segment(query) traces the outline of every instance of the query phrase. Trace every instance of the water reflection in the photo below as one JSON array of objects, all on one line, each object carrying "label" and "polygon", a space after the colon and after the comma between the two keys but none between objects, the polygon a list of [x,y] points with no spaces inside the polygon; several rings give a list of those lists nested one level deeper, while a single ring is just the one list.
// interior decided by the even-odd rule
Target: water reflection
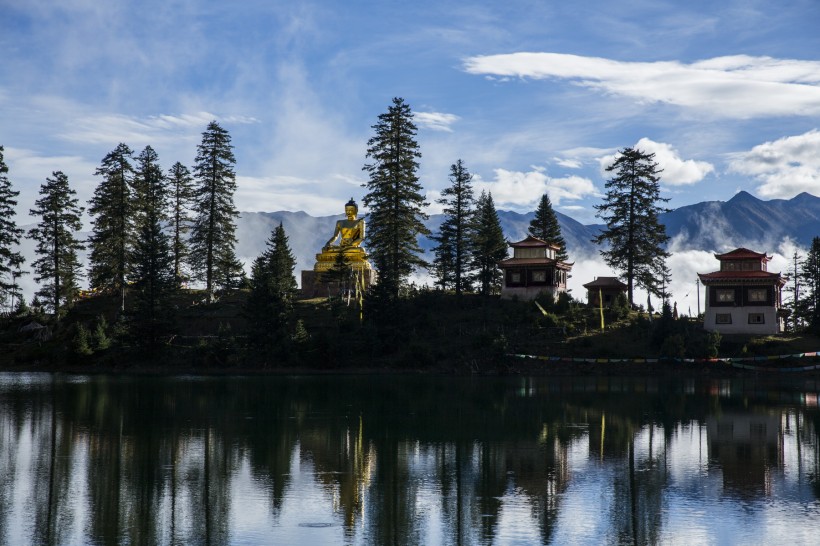
[{"label": "water reflection", "polygon": [[713,542],[810,542],[820,528],[817,383],[805,382],[774,387],[747,380],[722,381],[537,378],[311,377],[169,378],[0,374],[0,543],[83,544],[157,543],[172,544],[280,543],[383,544],[598,543],[645,544],[681,540]]}]

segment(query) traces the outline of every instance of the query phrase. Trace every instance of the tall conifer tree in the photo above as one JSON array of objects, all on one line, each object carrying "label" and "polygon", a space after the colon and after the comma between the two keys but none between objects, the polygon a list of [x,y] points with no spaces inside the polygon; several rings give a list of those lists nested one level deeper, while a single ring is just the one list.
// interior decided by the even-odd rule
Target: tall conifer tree
[{"label": "tall conifer tree", "polygon": [[398,297],[401,288],[411,273],[418,267],[426,267],[418,241],[418,235],[429,235],[429,231],[423,223],[428,217],[422,210],[426,206],[417,174],[418,167],[419,147],[415,139],[417,130],[410,107],[402,98],[394,98],[392,104],[385,113],[379,115],[377,123],[372,126],[376,133],[368,142],[367,157],[373,160],[362,168],[369,173],[369,180],[364,186],[369,190],[362,200],[369,209],[368,249],[379,273],[379,286],[391,297]]},{"label": "tall conifer tree", "polygon": [[234,253],[236,224],[235,220],[238,216],[233,199],[236,188],[234,167],[235,161],[229,133],[213,120],[202,135],[202,141],[198,146],[194,173],[199,186],[195,189],[194,202],[195,219],[190,240],[191,252],[191,264],[197,277],[205,282],[208,301],[213,301],[214,290],[228,279],[241,274],[236,269],[238,262]]},{"label": "tall conifer tree", "polygon": [[20,297],[20,290],[17,281],[21,273],[21,269],[24,259],[19,250],[20,239],[23,234],[23,229],[18,227],[15,220],[18,191],[13,191],[11,183],[7,175],[9,170],[4,160],[4,147],[0,145],[0,304],[8,304],[11,309],[15,308],[15,299]]},{"label": "tall conifer tree", "polygon": [[659,175],[661,171],[654,159],[654,155],[629,147],[621,151],[613,164],[605,169],[616,174],[606,182],[607,192],[603,204],[595,206],[598,216],[607,223],[607,228],[592,241],[598,244],[608,244],[610,248],[599,251],[609,266],[621,271],[627,283],[629,304],[633,304],[633,290],[636,283],[653,292],[653,285],[649,284],[649,280],[664,275],[665,260],[669,255],[663,247],[669,239],[664,226],[659,220],[659,215],[669,210],[658,205],[669,200],[660,197]]},{"label": "tall conifer tree", "polygon": [[814,237],[804,260],[800,263],[799,272],[800,292],[796,307],[796,314],[812,331],[820,331],[820,237]]},{"label": "tall conifer tree", "polygon": [[293,312],[293,302],[297,293],[297,284],[293,273],[296,262],[289,245],[288,238],[281,222],[273,231],[267,243],[265,251],[254,261],[250,280],[251,290],[247,305],[247,315],[251,326],[252,338],[257,346],[267,349],[281,345],[287,337],[286,330]]},{"label": "tall conifer tree", "polygon": [[540,200],[534,216],[529,225],[528,234],[542,240],[560,247],[556,254],[556,260],[565,262],[568,258],[565,241],[562,236],[559,222],[553,208],[548,194],[544,193]]},{"label": "tall conifer tree", "polygon": [[472,260],[474,202],[472,184],[472,177],[460,158],[451,168],[450,179],[451,185],[442,191],[442,198],[436,202],[443,205],[445,218],[442,223],[438,234],[432,237],[438,244],[435,248],[434,273],[442,287],[452,286],[458,296],[471,288],[470,275]]},{"label": "tall conifer tree", "polygon": [[120,298],[120,310],[124,312],[125,304],[126,279],[130,269],[130,259],[134,238],[134,212],[132,151],[126,144],[120,143],[114,150],[105,156],[95,174],[102,177],[90,202],[89,213],[93,218],[93,232],[89,240],[90,251],[89,260],[90,264],[89,283],[92,289],[110,290],[118,293]]},{"label": "tall conifer tree", "polygon": [[70,188],[67,176],[59,171],[55,171],[40,188],[41,198],[35,202],[35,208],[30,210],[30,215],[42,218],[37,226],[29,230],[29,236],[36,241],[36,253],[38,257],[34,262],[35,279],[41,286],[35,296],[43,298],[58,316],[65,305],[70,306],[76,298],[79,288],[78,283],[81,273],[77,253],[83,246],[73,235],[82,228],[81,217],[83,208],[78,206],[75,191]]},{"label": "tall conifer tree", "polygon": [[508,245],[503,233],[491,193],[482,191],[476,203],[476,210],[474,218],[474,235],[473,264],[476,270],[476,279],[479,284],[480,293],[485,296],[497,293],[500,289],[502,278],[502,273],[497,263],[508,255],[507,249]]},{"label": "tall conifer tree", "polygon": [[188,168],[178,161],[169,170],[167,176],[171,206],[170,221],[172,236],[171,246],[174,265],[174,275],[176,286],[180,287],[187,277],[184,271],[184,265],[188,257],[189,250],[186,235],[190,229],[192,221],[190,210],[193,203],[194,191],[193,179]]},{"label": "tall conifer tree", "polygon": [[167,190],[156,152],[148,145],[137,158],[136,176],[134,181],[136,202],[136,218],[137,234],[133,247],[131,270],[129,276],[136,290],[136,324],[140,341],[153,345],[160,334],[167,330],[169,321],[167,303],[167,297],[174,287],[173,262],[168,237],[162,230],[162,225],[167,219]]}]

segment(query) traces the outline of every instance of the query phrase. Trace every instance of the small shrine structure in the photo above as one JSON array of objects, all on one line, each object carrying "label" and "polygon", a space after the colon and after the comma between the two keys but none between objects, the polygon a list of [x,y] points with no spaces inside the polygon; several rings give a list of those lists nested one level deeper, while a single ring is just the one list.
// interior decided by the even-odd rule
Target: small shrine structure
[{"label": "small shrine structure", "polygon": [[501,297],[509,299],[516,295],[521,299],[532,300],[539,294],[544,292],[556,299],[561,292],[566,292],[568,274],[574,264],[556,260],[556,253],[560,247],[529,235],[525,240],[509,244],[513,251],[513,256],[500,261],[498,265],[503,273],[503,280],[501,292]]},{"label": "small shrine structure", "polygon": [[602,304],[601,300],[603,300],[603,307],[611,307],[614,303],[619,295],[627,293],[628,286],[616,277],[597,277],[592,281],[583,285],[587,292],[587,299],[588,305],[599,308]]},{"label": "small shrine structure", "polygon": [[320,253],[316,254],[316,262],[312,270],[301,270],[301,289],[303,297],[309,298],[323,296],[338,295],[346,285],[350,288],[358,287],[364,289],[376,283],[376,272],[372,267],[362,246],[365,235],[365,220],[357,217],[358,207],[352,198],[345,206],[345,219],[337,221],[333,235],[323,247]]},{"label": "small shrine structure", "polygon": [[774,334],[783,332],[785,319],[789,312],[782,307],[781,291],[786,281],[781,274],[767,271],[767,265],[772,257],[744,248],[738,248],[723,254],[714,254],[720,263],[720,270],[709,273],[698,273],[700,280],[706,288],[706,304],[704,318],[704,326],[705,330],[729,334]]}]

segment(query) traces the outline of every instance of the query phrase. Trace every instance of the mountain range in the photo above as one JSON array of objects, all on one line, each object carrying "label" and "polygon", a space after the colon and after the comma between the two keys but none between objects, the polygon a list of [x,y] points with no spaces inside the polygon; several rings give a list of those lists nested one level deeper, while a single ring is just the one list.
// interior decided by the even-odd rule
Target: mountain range
[{"label": "mountain range", "polygon": [[[767,253],[775,252],[786,238],[806,249],[814,236],[820,236],[820,198],[805,192],[789,200],[778,199],[763,201],[742,190],[728,201],[709,201],[681,207],[659,216],[671,238],[669,248],[674,252],[697,250],[724,252],[740,246]],[[237,222],[237,254],[247,265],[248,272],[252,260],[262,252],[273,228],[281,222],[286,230],[293,253],[297,260],[296,275],[298,281],[301,269],[312,269],[316,254],[333,234],[335,223],[344,215],[315,217],[303,212],[278,211],[274,212],[241,212]],[[606,226],[599,224],[585,225],[562,213],[556,212],[567,246],[570,261],[597,258],[599,247],[590,240]],[[511,242],[524,239],[534,212],[522,213],[499,210],[498,216],[506,238]],[[34,241],[26,237],[22,240],[21,249],[28,265],[35,260]],[[34,275],[24,275],[19,281],[28,298],[35,292]],[[444,215],[431,215],[426,224],[433,234],[437,231]],[[432,259],[433,241],[424,236],[420,241],[428,260]],[[90,233],[82,232],[75,234],[84,241]],[[79,261],[86,263],[86,252],[82,252]],[[597,272],[590,272],[582,278],[594,276]],[[32,226],[20,226],[27,230]]]},{"label": "mountain range", "polygon": [[[666,227],[670,239],[670,249],[674,251],[699,250],[722,252],[742,246],[771,254],[784,239],[789,239],[800,247],[807,248],[814,236],[820,236],[820,198],[804,192],[791,199],[761,200],[742,190],[728,201],[708,201],[682,207],[660,215],[660,220]],[[344,215],[315,217],[303,212],[243,212],[239,218],[237,236],[239,243],[236,254],[249,261],[261,252],[273,228],[281,221],[287,233],[293,252],[297,259],[297,269],[311,269],[315,260],[315,255],[332,234],[336,220],[341,219]],[[570,258],[596,255],[599,247],[590,240],[606,226],[599,224],[585,225],[562,213],[556,212]],[[516,241],[525,238],[529,223],[534,214],[499,210],[498,217],[507,240]],[[434,234],[442,222],[443,215],[431,215],[426,225]],[[424,237],[419,241],[428,258],[432,257],[433,240]]]}]

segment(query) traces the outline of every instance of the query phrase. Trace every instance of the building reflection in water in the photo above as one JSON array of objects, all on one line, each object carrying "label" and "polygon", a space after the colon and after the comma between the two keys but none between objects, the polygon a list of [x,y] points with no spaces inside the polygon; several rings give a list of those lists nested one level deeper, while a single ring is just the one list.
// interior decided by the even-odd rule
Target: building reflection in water
[{"label": "building reflection in water", "polygon": [[771,494],[773,472],[781,471],[783,462],[783,438],[781,430],[782,415],[778,413],[764,414],[746,414],[729,413],[710,417],[707,421],[707,434],[710,460],[719,465],[722,472],[724,488],[733,494],[749,497],[767,496]]}]

